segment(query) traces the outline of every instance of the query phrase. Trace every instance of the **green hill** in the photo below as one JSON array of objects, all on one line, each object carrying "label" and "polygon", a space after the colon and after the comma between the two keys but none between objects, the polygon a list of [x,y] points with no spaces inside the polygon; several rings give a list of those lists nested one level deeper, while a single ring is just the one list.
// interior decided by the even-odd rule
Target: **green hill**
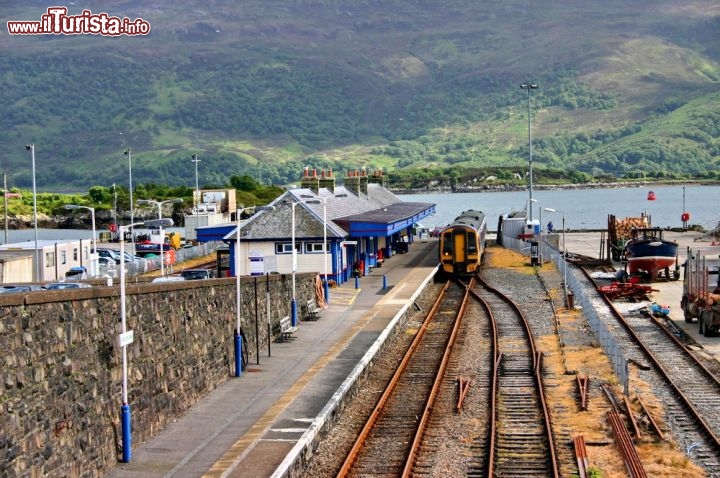
[{"label": "green hill", "polygon": [[[24,144],[35,143],[38,188],[84,190],[94,185],[126,184],[128,167],[125,149],[133,151],[133,182],[194,186],[195,168],[189,157],[198,152],[201,185],[226,185],[231,175],[248,174],[267,184],[294,183],[305,165],[342,171],[362,167],[392,170],[417,168],[525,166],[528,160],[527,93],[518,86],[528,80],[540,85],[531,95],[533,157],[537,168],[574,169],[596,176],[718,177],[720,122],[720,6],[714,1],[592,1],[350,0],[143,1],[118,1],[99,1],[93,12],[148,21],[152,27],[149,36],[106,37],[95,35],[0,35],[0,99],[4,108],[0,117],[1,167],[14,187],[31,185],[31,170]],[[48,5],[39,2],[2,2],[1,20],[40,20]]]}]

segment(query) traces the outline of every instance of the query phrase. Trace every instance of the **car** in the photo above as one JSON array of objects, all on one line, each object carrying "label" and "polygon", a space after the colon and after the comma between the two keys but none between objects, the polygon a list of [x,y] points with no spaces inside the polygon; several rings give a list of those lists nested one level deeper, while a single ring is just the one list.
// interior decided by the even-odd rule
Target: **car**
[{"label": "car", "polygon": [[44,286],[29,284],[5,284],[0,287],[0,293],[30,292],[37,291],[45,290]]},{"label": "car", "polygon": [[189,269],[182,271],[181,276],[186,280],[197,280],[210,279],[215,277],[215,271],[211,269]]},{"label": "car", "polygon": [[74,267],[71,267],[70,270],[65,273],[65,278],[71,278],[77,280],[87,279],[87,269],[83,266],[78,266]]},{"label": "car", "polygon": [[105,266],[106,268],[110,268],[114,269],[117,264],[114,259],[113,259],[109,257],[101,257],[103,256],[99,257],[98,262],[100,266]]},{"label": "car", "polygon": [[85,283],[69,282],[60,282],[48,284],[44,287],[48,290],[74,289],[77,288],[93,288],[90,284]]},{"label": "car", "polygon": [[153,278],[152,283],[174,282],[180,281],[184,281],[186,280],[184,277],[180,276],[166,276],[162,277]]},{"label": "car", "polygon": [[116,264],[120,264],[120,257],[118,251],[111,249],[97,249],[97,252],[101,260],[103,259],[112,260]]}]

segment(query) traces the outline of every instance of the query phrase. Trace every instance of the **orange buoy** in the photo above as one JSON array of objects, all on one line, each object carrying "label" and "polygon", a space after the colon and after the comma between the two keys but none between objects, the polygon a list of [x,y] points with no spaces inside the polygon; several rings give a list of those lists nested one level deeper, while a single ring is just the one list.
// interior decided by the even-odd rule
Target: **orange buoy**
[{"label": "orange buoy", "polygon": [[655,200],[656,198],[655,193],[653,191],[649,191],[647,196],[647,200]]}]

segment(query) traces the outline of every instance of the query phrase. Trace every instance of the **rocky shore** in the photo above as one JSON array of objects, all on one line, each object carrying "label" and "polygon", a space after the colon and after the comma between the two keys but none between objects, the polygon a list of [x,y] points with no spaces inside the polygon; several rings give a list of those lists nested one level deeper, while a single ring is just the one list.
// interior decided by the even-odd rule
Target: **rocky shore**
[{"label": "rocky shore", "polygon": [[[533,184],[533,190],[564,190],[593,189],[636,188],[669,185],[717,185],[717,182],[697,181],[634,181],[630,182],[603,182],[572,184]],[[449,186],[428,186],[420,188],[388,188],[395,194],[431,194],[486,192],[498,192],[521,191],[527,190],[527,184],[520,184],[504,183],[502,184],[457,185],[453,187]]]}]

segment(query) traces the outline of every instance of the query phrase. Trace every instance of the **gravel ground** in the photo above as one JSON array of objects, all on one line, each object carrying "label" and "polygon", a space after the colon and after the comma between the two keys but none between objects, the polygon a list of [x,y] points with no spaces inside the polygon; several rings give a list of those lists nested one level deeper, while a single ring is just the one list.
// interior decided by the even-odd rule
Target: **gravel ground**
[{"label": "gravel ground", "polygon": [[[626,472],[611,436],[605,417],[610,405],[600,386],[608,383],[619,398],[622,390],[580,310],[564,308],[561,274],[549,263],[536,271],[527,265],[527,258],[502,248],[490,248],[487,253],[483,271],[483,277],[495,287],[511,296],[530,320],[539,348],[543,353],[546,394],[552,406],[551,414],[561,468],[561,476],[571,476],[577,472],[571,438],[582,434],[586,442],[590,465],[600,472],[602,477],[625,477]],[[453,362],[450,375],[435,407],[443,412],[443,425],[447,438],[436,442],[428,476],[465,476],[468,465],[474,463],[470,451],[472,441],[486,427],[487,405],[482,393],[474,393],[472,384],[462,413],[450,412],[456,400],[455,378],[458,374],[482,382],[476,371],[483,355],[476,352],[487,348],[487,337],[478,321],[470,320],[456,350],[457,357]],[[418,302],[423,311],[414,310],[382,355],[377,359],[369,376],[343,411],[334,428],[320,443],[303,476],[316,478],[335,476],[360,430],[441,288],[441,284],[430,284]],[[691,463],[672,440],[668,442],[642,442],[641,456],[651,476],[666,477],[699,477],[708,475]],[[590,377],[589,406],[587,411],[580,411],[576,380],[576,372]],[[644,390],[643,400],[661,413],[661,400],[651,395],[651,386],[637,385]],[[471,308],[468,313],[470,318],[481,316]]]}]

